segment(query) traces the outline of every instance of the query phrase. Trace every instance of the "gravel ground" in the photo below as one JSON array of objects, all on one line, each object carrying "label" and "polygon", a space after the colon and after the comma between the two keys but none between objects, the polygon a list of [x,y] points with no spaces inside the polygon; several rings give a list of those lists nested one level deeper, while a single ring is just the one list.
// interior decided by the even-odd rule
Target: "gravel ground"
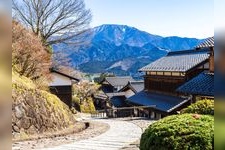
[{"label": "gravel ground", "polygon": [[94,137],[99,135],[105,132],[109,129],[109,126],[107,124],[93,121],[94,122],[90,122],[90,126],[86,129],[78,133],[68,135],[60,137],[56,137],[39,139],[31,141],[29,141],[17,142],[13,143],[13,150],[25,150],[38,149],[52,147],[64,144],[67,144],[76,141],[78,141]]}]

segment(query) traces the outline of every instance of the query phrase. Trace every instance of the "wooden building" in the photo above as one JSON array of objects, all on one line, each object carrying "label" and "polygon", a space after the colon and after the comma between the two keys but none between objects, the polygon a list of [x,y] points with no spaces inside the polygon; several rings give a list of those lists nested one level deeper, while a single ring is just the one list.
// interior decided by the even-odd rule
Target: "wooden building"
[{"label": "wooden building", "polygon": [[[108,117],[112,117],[116,115],[118,118],[120,113],[124,118],[124,114],[126,117],[126,114],[130,114],[131,113],[127,113],[125,109],[119,109],[120,108],[129,107],[129,106],[126,102],[126,94],[124,91],[120,91],[131,82],[135,81],[134,80],[132,77],[126,76],[119,76],[117,77],[105,77],[105,78],[101,83],[101,89],[103,92],[104,93],[94,95],[94,102],[98,109],[102,110],[103,109],[107,111],[107,115]],[[108,111],[114,109],[118,109],[120,110],[114,111]]]},{"label": "wooden building", "polygon": [[[105,79],[100,83],[102,84],[101,88],[103,92],[104,92],[107,97],[108,103],[106,106],[110,106],[112,108],[127,107],[126,103],[125,102],[126,98],[125,96],[125,92],[121,92],[120,90],[127,85],[130,81],[134,81],[135,80],[131,77],[127,76],[119,76],[117,77],[105,77]],[[101,100],[104,101],[106,100]]]},{"label": "wooden building", "polygon": [[49,85],[51,93],[55,94],[61,100],[67,105],[70,107],[72,107],[72,87],[73,83],[76,83],[80,81],[80,80],[74,77],[61,72],[53,69],[51,69],[52,80],[50,84]]},{"label": "wooden building", "polygon": [[185,83],[178,88],[177,91],[178,92],[184,95],[192,95],[193,99],[193,103],[194,102],[199,99],[203,99],[206,98],[210,99],[214,99],[214,37],[210,37],[205,40],[196,47],[196,50],[208,49],[209,51],[209,69],[207,70],[203,73],[195,77],[191,80]]},{"label": "wooden building", "polygon": [[203,72],[209,70],[209,49],[203,49],[199,50],[193,49],[195,50],[190,50],[174,52],[170,52],[167,56],[163,57],[148,65],[140,69],[140,71],[145,72],[144,81],[144,90],[128,98],[127,100],[131,105],[146,106],[155,106],[147,110],[152,118],[159,119],[168,115],[175,114],[182,109],[190,105],[192,97],[188,95],[188,96],[179,95],[181,94],[177,90],[178,87],[191,80]]},{"label": "wooden building", "polygon": [[209,37],[211,38],[208,38],[198,45],[196,47],[197,50],[208,49],[209,49],[210,58],[209,59],[209,65],[210,63],[209,67],[209,71],[210,73],[214,73],[214,37]]},{"label": "wooden building", "polygon": [[209,70],[209,52],[206,48],[206,50],[197,50],[199,51],[193,50],[175,52],[171,52],[166,56],[157,60],[154,62],[140,69],[140,71],[142,71],[146,73],[144,77],[145,83],[145,90],[147,91],[177,96],[176,90],[177,88],[194,77],[206,70]]}]

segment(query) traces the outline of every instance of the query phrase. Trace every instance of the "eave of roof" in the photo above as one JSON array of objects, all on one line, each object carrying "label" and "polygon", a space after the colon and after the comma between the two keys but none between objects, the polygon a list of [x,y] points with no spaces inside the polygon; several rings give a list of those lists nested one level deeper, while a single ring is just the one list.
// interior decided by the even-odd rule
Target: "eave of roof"
[{"label": "eave of roof", "polygon": [[155,106],[154,109],[169,113],[170,112],[171,112],[175,109],[185,104],[190,100],[186,98],[184,98],[178,97],[166,95],[159,94],[150,92],[142,91],[131,97],[127,99],[127,101],[138,105],[147,106]]}]

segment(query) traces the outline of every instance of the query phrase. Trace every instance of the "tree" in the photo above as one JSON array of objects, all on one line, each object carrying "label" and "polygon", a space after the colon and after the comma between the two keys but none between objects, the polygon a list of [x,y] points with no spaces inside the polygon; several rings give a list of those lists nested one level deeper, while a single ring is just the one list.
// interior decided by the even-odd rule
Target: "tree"
[{"label": "tree", "polygon": [[90,113],[95,111],[95,107],[93,102],[93,98],[92,97],[94,94],[99,92],[99,85],[86,81],[82,81],[78,84],[74,84],[73,87],[73,104],[75,108],[82,112],[86,113]]},{"label": "tree", "polygon": [[73,87],[73,95],[80,98],[79,103],[81,104],[86,101],[91,97],[92,97],[92,95],[98,92],[99,87],[100,86],[94,83],[91,83],[87,81],[83,81],[78,84],[74,84]]},{"label": "tree", "polygon": [[81,44],[86,43],[89,32],[89,25],[91,21],[92,16],[90,10],[86,9],[85,5],[83,0],[12,0],[13,14],[16,20],[20,22],[24,25],[30,29],[38,36],[42,39],[42,41],[47,47],[53,44],[62,43],[62,42],[71,43],[70,39],[73,39],[73,44]]},{"label": "tree", "polygon": [[12,26],[12,64],[13,70],[20,74],[21,76],[25,76],[33,80],[40,79],[40,77],[48,77],[49,75],[49,70],[51,63],[51,56],[50,54],[46,52],[46,48],[42,45],[41,39],[40,39],[32,32],[28,30],[27,30],[21,25],[17,22],[13,21]]},{"label": "tree", "polygon": [[72,70],[73,66],[72,68],[71,58],[68,56],[70,55],[65,52],[64,53],[60,50],[61,51],[55,51],[52,56],[52,60],[53,60],[52,64],[52,68],[56,69],[57,70],[61,70],[61,68],[71,68]]}]

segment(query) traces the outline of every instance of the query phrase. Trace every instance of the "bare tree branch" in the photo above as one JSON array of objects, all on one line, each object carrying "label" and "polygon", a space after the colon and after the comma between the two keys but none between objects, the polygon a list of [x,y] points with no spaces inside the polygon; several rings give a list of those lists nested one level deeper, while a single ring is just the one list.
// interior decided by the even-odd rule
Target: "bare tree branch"
[{"label": "bare tree branch", "polygon": [[92,17],[90,10],[86,9],[85,5],[83,0],[12,0],[13,13],[16,17],[16,20],[27,26],[29,28],[38,36],[42,39],[46,46],[63,42],[66,43],[66,42],[71,43],[71,38],[73,41],[76,45],[85,43],[88,39],[90,34],[89,25],[91,21]]}]

